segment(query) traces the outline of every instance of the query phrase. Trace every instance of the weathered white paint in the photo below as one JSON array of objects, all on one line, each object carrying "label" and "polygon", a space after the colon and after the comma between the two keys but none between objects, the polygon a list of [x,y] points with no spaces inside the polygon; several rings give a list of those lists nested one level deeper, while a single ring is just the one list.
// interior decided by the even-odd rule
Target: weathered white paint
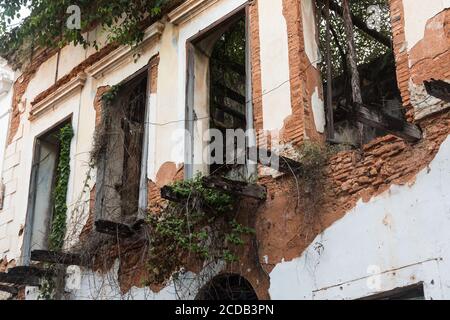
[{"label": "weathered white paint", "polygon": [[291,101],[288,44],[286,20],[283,15],[283,7],[282,0],[263,0],[258,2],[259,16],[260,48],[262,92],[263,96],[262,102],[263,108],[263,130],[279,130],[283,128],[284,120],[292,114]]},{"label": "weathered white paint", "polygon": [[[437,285],[426,285],[427,297],[450,297],[440,284],[448,285],[450,275],[442,275],[442,270],[448,269],[447,236],[437,231],[447,228],[449,217],[449,196],[445,192],[445,181],[449,181],[449,141],[447,141],[432,165],[430,173],[422,172],[413,187],[392,187],[389,192],[367,203],[358,203],[357,207],[323,233],[299,259],[279,264],[271,274],[271,293],[273,298],[352,298],[364,296],[372,292],[366,285],[368,267],[376,265],[383,271],[404,267],[395,277],[388,273],[380,275],[383,290],[410,283],[412,274],[419,281],[431,282],[431,278]],[[71,150],[71,172],[68,195],[69,214],[68,245],[74,242],[87,218],[89,190],[95,180],[95,172],[89,171],[89,158],[95,126],[94,98],[99,86],[118,84],[146,65],[150,58],[159,52],[158,93],[150,95],[148,177],[154,180],[160,166],[169,160],[177,164],[184,163],[185,94],[186,86],[186,44],[187,40],[246,2],[245,0],[222,0],[184,21],[178,26],[167,23],[160,40],[144,50],[136,63],[124,64],[97,79],[88,77],[82,91],[69,96],[43,117],[28,122],[30,103],[36,96],[54,83],[57,65],[57,55],[52,57],[40,67],[24,95],[22,121],[17,133],[6,151],[2,174],[7,182],[7,193],[4,210],[0,211],[0,257],[7,255],[8,259],[17,259],[21,256],[22,237],[18,233],[25,220],[34,141],[36,137],[71,115],[75,134]],[[261,0],[259,4],[264,129],[281,129],[285,118],[291,114],[291,102],[286,21],[283,16],[281,0]],[[77,271],[71,271],[75,279],[68,284],[74,298],[82,299],[91,298],[124,298],[118,291],[117,280],[117,268],[105,275],[84,271],[76,278]],[[302,1],[306,54],[313,64],[318,60],[313,22],[311,0]],[[59,56],[58,78],[62,77],[81,61],[94,52],[92,48],[64,48]],[[148,289],[133,288],[128,298],[175,299],[173,283],[157,294]],[[326,120],[317,87],[312,97],[312,107],[316,128],[322,132]],[[104,44],[106,34],[97,28],[88,34]],[[423,28],[407,27],[407,32],[413,44],[418,30],[423,33]],[[106,279],[111,283],[92,292],[93,284],[104,283]],[[409,14],[413,11],[412,0],[404,0]],[[319,256],[315,249],[320,241],[325,247]],[[85,180],[88,172],[93,176],[86,189]],[[416,13],[409,18],[408,25],[414,21]],[[346,283],[344,290],[335,284]],[[435,12],[427,9],[427,17]],[[415,5],[414,12],[420,12]],[[28,297],[33,297],[33,289]],[[431,220],[429,211],[434,214]]]},{"label": "weathered white paint", "polygon": [[[98,86],[113,85],[119,83],[146,65],[151,57],[159,53],[161,57],[158,78],[158,93],[150,96],[150,125],[149,136],[150,146],[148,172],[150,178],[154,178],[160,166],[169,160],[179,164],[184,162],[184,144],[169,143],[177,129],[184,134],[185,107],[184,103],[185,89],[185,60],[178,57],[186,57],[185,47],[187,39],[245,3],[245,0],[223,1],[209,8],[183,24],[181,33],[179,28],[168,23],[159,42],[147,46],[137,61],[123,65],[98,79],[88,76],[82,91],[70,95],[63,100],[57,102],[50,112],[39,118],[32,121],[28,119],[32,101],[39,94],[55,83],[56,76],[60,78],[95,51],[91,47],[85,50],[81,48],[65,48],[60,52],[59,63],[57,53],[41,65],[28,86],[21,103],[21,123],[12,143],[8,147],[4,156],[7,166],[1,171],[8,178],[5,206],[0,215],[0,256],[7,255],[8,259],[17,259],[21,256],[22,237],[18,235],[21,227],[25,222],[31,167],[35,137],[71,115],[75,134],[71,150],[71,173],[67,200],[69,209],[67,246],[75,240],[87,218],[89,193],[95,179],[95,173],[89,169],[89,153],[91,149],[95,127],[95,112],[93,105]],[[97,28],[89,33],[90,40],[97,39],[101,46],[105,43],[106,33]],[[92,178],[85,184],[88,172]]]},{"label": "weathered white paint", "polygon": [[312,108],[314,121],[316,130],[320,133],[324,133],[325,129],[326,120],[325,116],[324,103],[319,94],[319,89],[316,87],[311,99]]},{"label": "weathered white paint", "polygon": [[0,60],[0,81],[4,82],[4,84],[0,90],[0,183],[2,178],[2,173],[1,169],[3,165],[3,161],[5,154],[6,141],[7,137],[7,132],[9,124],[9,120],[11,108],[12,96],[12,82],[14,79],[14,72],[8,67],[4,61]]},{"label": "weathered white paint", "polygon": [[389,190],[366,203],[360,201],[346,216],[335,223],[316,238],[310,246],[294,260],[278,264],[270,274],[270,294],[273,299],[353,299],[368,296],[423,281],[427,299],[450,299],[450,276],[448,272],[450,265],[450,234],[442,230],[450,229],[450,194],[447,189],[450,179],[450,137],[441,146],[439,152],[428,168],[419,173],[415,181],[409,186],[392,186]]},{"label": "weathered white paint", "polygon": [[318,45],[318,36],[316,30],[315,12],[312,0],[301,0],[301,7],[303,27],[303,35],[304,39],[305,51],[308,57],[309,61],[313,66],[317,66],[318,62],[320,62],[319,50]]},{"label": "weathered white paint", "polygon": [[407,45],[408,50],[411,50],[424,36],[425,27],[428,20],[446,8],[450,7],[449,0],[430,0],[426,1],[408,0],[403,0],[404,13],[405,23],[405,37]]},{"label": "weathered white paint", "polygon": [[[68,293],[67,299],[82,300],[175,300],[179,299],[186,300],[193,300],[201,288],[224,268],[225,264],[222,262],[210,265],[202,270],[198,275],[191,272],[179,272],[177,280],[171,279],[162,290],[158,292],[153,292],[149,287],[133,287],[126,293],[122,293],[118,281],[119,260],[116,260],[111,270],[105,273],[95,272],[84,269],[77,266],[67,266],[65,291]],[[27,300],[33,300],[37,299],[39,295],[39,291],[32,287],[27,287],[26,296]]]},{"label": "weathered white paint", "polygon": [[[6,145],[8,133],[9,123],[11,112],[12,95],[13,93],[12,86],[9,86],[8,91],[0,95],[0,183],[2,183],[12,191],[17,188],[17,180],[14,179],[14,168],[18,161],[20,160],[15,153],[16,143],[14,142],[9,150],[6,149]],[[10,209],[11,207],[11,202],[13,197],[7,195],[13,192],[6,190],[6,194],[4,198],[3,209],[0,213],[0,258],[4,253],[9,251],[12,244],[11,235],[11,222],[14,216],[14,211]],[[5,61],[0,60],[0,78],[5,78],[15,80],[15,74],[7,65]],[[3,173],[2,167],[8,167]]]}]

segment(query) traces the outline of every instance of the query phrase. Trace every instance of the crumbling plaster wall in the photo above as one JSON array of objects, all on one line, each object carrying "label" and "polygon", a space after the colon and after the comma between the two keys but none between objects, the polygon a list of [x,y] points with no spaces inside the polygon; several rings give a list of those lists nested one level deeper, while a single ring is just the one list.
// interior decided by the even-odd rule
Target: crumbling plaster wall
[{"label": "crumbling plaster wall", "polygon": [[449,34],[450,22],[450,2],[446,0],[417,1],[409,0],[391,0],[391,20],[393,25],[394,47],[397,64],[397,78],[404,105],[408,112],[409,120],[423,118],[431,113],[448,108],[450,103],[442,101],[428,95],[423,84],[423,80],[438,79],[450,82],[450,71],[450,39]]},{"label": "crumbling plaster wall", "polygon": [[[40,81],[46,81],[55,77],[55,55],[38,70],[24,96],[27,98],[20,125],[13,135],[12,141],[8,147],[12,156],[8,163],[14,166],[14,181],[22,181],[7,190],[13,191],[8,199],[12,206],[0,213],[0,218],[10,221],[7,241],[0,240],[0,249],[4,248],[9,260],[20,256],[21,238],[19,234],[25,218],[33,145],[36,136],[71,114],[76,136],[72,146],[72,168],[68,201],[71,209],[79,202],[88,169],[89,156],[95,124],[96,113],[93,107],[98,88],[117,84],[147,64],[150,58],[159,53],[160,59],[157,78],[157,92],[152,92],[150,99],[148,178],[162,185],[175,177],[184,159],[186,59],[186,40],[246,2],[242,0],[222,0],[178,26],[167,23],[159,42],[148,47],[137,62],[123,65],[97,79],[89,76],[81,92],[60,103],[52,112],[30,123],[28,117],[31,99],[41,93]],[[310,64],[315,67],[315,35],[310,34],[313,22],[308,10],[312,10],[310,0],[301,2],[302,10],[295,11],[291,18],[283,12],[280,3],[269,0],[261,0],[250,9],[254,17],[259,15],[259,23],[251,22],[252,48],[259,48],[267,54],[252,51],[252,57],[254,93],[259,92],[254,98],[256,107],[260,99],[262,104],[261,114],[255,113],[258,128],[299,130],[293,123],[276,121],[275,125],[270,124],[264,114],[282,114],[288,117],[294,113],[293,97],[312,101],[314,119],[313,123],[318,131],[322,124],[320,83],[315,68],[302,69]],[[277,277],[277,265],[284,259],[288,261],[299,257],[312,240],[311,236],[322,231],[320,225],[308,236],[298,233],[302,228],[302,217],[294,208],[296,200],[285,196],[288,190],[295,189],[295,185],[265,177],[261,182],[269,185],[269,201],[255,213],[259,244],[252,254],[246,251],[237,269],[243,271],[257,290],[260,297],[266,297],[269,286],[274,298],[278,297],[277,286],[285,280]],[[374,195],[384,184],[389,185],[403,176],[395,176],[398,172],[383,163],[390,157],[410,151],[411,147],[391,137],[375,142],[371,148],[382,151],[372,157],[377,164],[367,161],[349,175],[342,173],[343,179],[336,177],[336,185],[331,189],[344,195],[338,199],[344,203],[334,203],[326,210],[339,209],[338,214],[329,214],[324,224],[329,225],[343,217],[364,194]],[[297,52],[307,57],[299,57],[299,67],[294,75],[306,82],[297,87],[291,76],[292,71],[282,66],[275,71],[285,76],[285,80],[291,79],[291,86],[265,94],[270,87],[265,80],[270,79],[273,68],[267,48],[278,40],[282,56],[295,58]],[[59,80],[64,78],[63,72],[74,72],[79,62],[95,53],[88,51],[67,49],[62,51],[59,60],[68,63],[58,74]],[[357,164],[349,153],[332,164],[332,171],[339,172]],[[87,271],[81,279],[73,297],[87,297],[86,281],[95,276]],[[265,97],[272,94],[280,96],[269,104]],[[434,152],[438,141],[424,145]],[[300,137],[297,142],[303,140],[303,122],[300,135],[294,134],[290,137]],[[296,19],[301,13],[304,26],[300,27]],[[280,36],[282,28],[295,31]],[[415,167],[401,174],[414,175]],[[270,275],[271,283],[267,281],[265,274],[275,268]],[[273,21],[277,27],[273,30],[266,30]],[[93,31],[94,36],[104,37],[101,32]],[[255,252],[260,264],[255,265]],[[84,194],[82,199],[88,200],[89,194]],[[130,287],[142,285],[135,282]],[[260,17],[266,12],[266,20]],[[114,269],[111,278],[116,277]],[[84,214],[82,222],[88,218]],[[271,7],[274,11],[268,16]],[[261,32],[262,24],[266,25]],[[309,93],[304,96],[304,90]],[[161,297],[165,296],[164,289]]]},{"label": "crumbling plaster wall", "polygon": [[271,281],[270,294],[273,299],[356,299],[424,281],[425,295],[427,299],[450,299],[450,274],[448,273],[450,260],[450,235],[445,231],[450,225],[450,195],[448,191],[448,181],[450,181],[450,138],[446,138],[435,158],[428,167],[422,170],[410,185],[393,185],[383,193],[367,202],[361,201],[342,218],[316,237],[299,258],[277,264],[270,274]]},{"label": "crumbling plaster wall", "polygon": [[[300,239],[285,243],[285,252],[274,259],[271,255],[266,255],[267,267],[272,260],[278,261],[270,274],[270,296],[276,299],[354,299],[424,281],[426,299],[440,299],[449,297],[447,268],[449,251],[447,238],[441,227],[447,223],[449,214],[448,181],[450,147],[448,137],[448,111],[439,116],[439,111],[448,107],[448,103],[428,96],[424,91],[422,81],[433,78],[448,81],[449,43],[448,33],[449,19],[448,1],[437,0],[419,4],[423,11],[419,10],[417,1],[402,1],[392,0],[391,6],[398,79],[405,107],[409,110],[409,120],[415,119],[424,131],[424,143],[441,130],[441,138],[429,145],[430,150],[444,141],[435,160],[416,176],[415,171],[423,166],[423,161],[415,161],[408,174],[382,169],[383,174],[392,173],[378,181],[371,178],[371,169],[357,179],[350,178],[346,173],[337,175],[341,190],[337,195],[350,191],[357,197],[345,202],[337,201],[345,207],[343,216],[327,217],[326,208],[318,219],[320,226],[313,233],[319,231],[317,238],[305,241],[309,246],[303,251]],[[375,152],[378,163],[389,166],[389,154],[404,153],[406,149],[398,150],[389,142]],[[373,198],[374,189],[362,187],[368,181],[374,181],[375,189],[387,191]],[[290,200],[278,198],[276,208],[288,208]],[[340,171],[348,165],[340,157],[338,168],[331,164],[330,169]],[[368,144],[364,149],[379,148],[381,140]],[[363,153],[363,158],[352,163],[358,167],[368,160]],[[292,221],[297,219],[288,211],[282,209],[286,218]],[[300,257],[292,259],[296,246],[301,253]],[[378,183],[384,183],[388,187],[379,188]],[[435,120],[421,121],[426,116]],[[300,225],[289,223],[294,229]],[[401,186],[390,184],[401,181]],[[332,204],[325,199],[325,206]],[[341,211],[340,204],[334,210]],[[398,171],[402,165],[397,161]],[[263,250],[262,255],[272,250]],[[324,226],[329,226],[322,232]],[[305,236],[302,230],[301,237]]]},{"label": "crumbling plaster wall", "polygon": [[[12,93],[12,83],[10,89],[6,92],[0,93],[0,167],[1,169],[4,160],[8,131],[10,115],[11,111]],[[4,81],[6,86],[8,87],[7,80],[14,81],[15,79],[15,73],[8,66],[6,61],[3,61],[0,57],[0,78]],[[0,169],[0,182],[2,178],[2,173]],[[7,89],[7,87],[3,88],[2,86],[2,91]]]}]

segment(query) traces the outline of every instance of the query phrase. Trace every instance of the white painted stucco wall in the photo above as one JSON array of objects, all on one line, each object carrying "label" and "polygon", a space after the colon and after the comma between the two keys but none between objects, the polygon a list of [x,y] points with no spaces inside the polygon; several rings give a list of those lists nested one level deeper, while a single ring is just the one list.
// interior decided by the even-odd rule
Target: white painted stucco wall
[{"label": "white painted stucco wall", "polygon": [[[50,114],[31,122],[27,121],[32,99],[55,82],[57,58],[56,54],[39,69],[26,92],[26,109],[22,117],[22,123],[6,153],[3,175],[10,177],[5,209],[0,212],[0,257],[7,255],[8,259],[18,259],[21,254],[22,238],[18,232],[25,222],[34,138],[71,114],[75,133],[71,151],[71,174],[69,185],[68,203],[71,210],[80,200],[86,200],[89,194],[83,194],[84,181],[88,172],[89,153],[95,126],[95,112],[93,105],[97,87],[105,85],[115,85],[147,64],[151,57],[159,53],[158,93],[150,97],[150,117],[148,177],[154,179],[159,168],[164,162],[171,161],[179,164],[184,162],[184,139],[178,140],[172,135],[178,129],[183,132],[185,124],[186,40],[246,2],[245,0],[228,0],[219,2],[179,26],[167,24],[160,41],[148,47],[136,63],[125,64],[97,80],[89,76],[82,91],[59,103]],[[408,264],[420,266],[425,265],[417,275],[423,274],[423,279],[435,278],[435,269],[448,262],[433,259],[446,258],[443,253],[445,236],[434,230],[435,226],[446,226],[450,208],[448,195],[443,195],[443,178],[448,178],[449,169],[448,158],[448,140],[433,163],[430,174],[422,173],[413,187],[393,187],[390,193],[379,197],[367,204],[361,203],[343,219],[335,224],[316,240],[307,251],[296,260],[278,265],[271,274],[271,294],[273,298],[353,297],[365,294],[363,285],[356,286],[342,293],[325,294],[329,290],[314,291],[343,282],[353,283],[356,278],[367,276],[367,266],[379,265],[382,271]],[[282,14],[281,0],[260,0],[260,22],[262,77],[264,97],[263,102],[264,128],[269,130],[282,128],[284,119],[291,114],[286,22]],[[65,66],[58,66],[58,79],[92,53],[92,49],[78,50],[63,49],[59,58]],[[380,223],[385,217],[383,208],[388,208],[393,218],[392,231]],[[314,61],[315,53],[313,42],[308,41],[305,45],[309,60]],[[86,283],[96,277],[91,274],[86,274],[80,278],[80,288],[87,288]],[[314,256],[314,245],[319,242],[325,243],[323,253],[318,257]],[[317,129],[321,127],[316,118],[317,107],[320,103],[318,96],[312,100]],[[340,258],[340,255],[360,258],[354,264]],[[95,29],[90,35],[102,38],[104,34]],[[435,220],[429,220],[428,208],[433,208]],[[427,241],[414,242],[414,233]],[[81,226],[87,217],[85,207],[80,222]],[[78,297],[86,297],[86,290],[80,289]],[[171,293],[164,291],[159,297],[172,297]],[[407,250],[411,242],[416,248],[414,252]],[[316,276],[310,276],[311,260]],[[364,243],[372,246],[373,250],[362,247]],[[366,234],[360,226],[367,226]],[[360,255],[353,255],[355,249]],[[424,204],[419,199],[427,199]]]},{"label": "white painted stucco wall", "polygon": [[449,190],[450,172],[450,138],[446,139],[437,155],[428,168],[419,173],[416,180],[409,186],[392,186],[389,190],[366,203],[360,202],[345,216],[319,235],[303,253],[299,253],[299,258],[278,264],[270,274],[270,294],[273,299],[356,299],[423,281],[426,299],[450,299],[450,235],[447,231],[450,227],[450,194]]},{"label": "white painted stucco wall", "polygon": [[258,2],[260,47],[261,75],[262,88],[263,130],[282,130],[284,121],[292,112],[290,87],[289,56],[286,18],[283,15],[283,5],[282,0],[262,0]]},{"label": "white painted stucco wall", "polygon": [[[4,83],[6,87],[0,89],[4,92],[0,92],[0,180],[1,182],[2,174],[1,169],[3,165],[3,160],[4,160],[6,144],[7,134],[11,109],[12,96],[12,81],[14,81],[14,73],[7,65],[5,61],[0,60],[0,78],[3,79]],[[6,93],[5,91],[9,88],[9,89]],[[11,84],[8,84],[10,80]]]},{"label": "white painted stucco wall", "polygon": [[425,27],[428,20],[446,8],[450,8],[450,0],[429,0],[425,1],[409,0],[403,0],[405,24],[405,37],[408,50],[411,50],[424,36]]},{"label": "white painted stucco wall", "polygon": [[[6,185],[12,180],[12,173],[11,171],[4,173],[2,169],[5,165],[9,165],[11,162],[10,153],[7,152],[6,147],[11,110],[12,96],[13,92],[11,83],[9,90],[0,95],[0,182]],[[8,249],[11,245],[10,239],[8,235],[8,222],[13,219],[13,215],[0,211],[0,258],[2,255],[3,251]],[[0,61],[0,71],[1,77],[14,80],[14,73],[7,65],[5,61]],[[5,195],[3,205],[4,210],[9,206]],[[4,89],[6,90],[9,86],[6,80]]]}]

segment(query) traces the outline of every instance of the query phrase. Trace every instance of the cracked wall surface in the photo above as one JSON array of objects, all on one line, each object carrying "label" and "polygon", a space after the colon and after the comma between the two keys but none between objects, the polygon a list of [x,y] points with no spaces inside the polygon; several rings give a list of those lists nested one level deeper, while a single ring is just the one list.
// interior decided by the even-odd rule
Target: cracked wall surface
[{"label": "cracked wall surface", "polygon": [[[450,207],[445,180],[448,174],[450,117],[447,103],[427,96],[422,85],[423,81],[433,78],[449,81],[449,9],[439,0],[422,12],[414,9],[412,1],[390,0],[398,84],[409,120],[423,129],[423,139],[413,145],[391,135],[378,138],[357,151],[341,151],[332,155],[324,168],[324,177],[319,190],[310,190],[303,179],[288,174],[280,175],[265,174],[260,166],[258,183],[267,186],[267,202],[261,203],[245,199],[236,214],[239,222],[255,228],[257,234],[239,252],[239,262],[208,267],[193,262],[182,278],[158,284],[146,284],[146,257],[148,250],[144,241],[107,244],[105,248],[105,261],[95,270],[71,268],[67,291],[70,299],[193,299],[200,288],[218,273],[238,273],[250,281],[259,298],[318,299],[336,298],[352,299],[420,281],[426,281],[426,298],[450,298],[445,287],[450,285],[450,275],[445,272],[450,249],[444,231]],[[164,29],[158,39],[145,46],[136,62],[118,63],[116,67],[94,77],[89,71],[94,64],[114,58],[116,46],[103,46],[99,51],[70,47],[57,52],[49,50],[41,52],[22,72],[14,83],[11,120],[3,168],[6,188],[5,207],[0,212],[0,246],[1,270],[20,262],[23,257],[22,246],[33,151],[35,138],[56,124],[70,117],[75,134],[71,150],[71,171],[68,196],[68,225],[73,225],[67,244],[94,235],[95,173],[90,171],[89,164],[95,130],[101,122],[102,106],[101,97],[112,87],[146,66],[150,68],[148,153],[147,166],[147,201],[150,212],[157,213],[167,204],[160,196],[160,188],[184,177],[184,137],[173,133],[185,129],[186,69],[186,41],[247,1],[241,0],[220,0],[177,25],[163,18]],[[317,38],[312,0],[257,0],[249,5],[248,11],[254,126],[257,130],[280,131],[281,140],[292,152],[307,139],[324,144],[324,112],[322,86],[317,64]],[[87,80],[79,91],[54,104],[49,112],[34,120],[28,119],[33,106],[47,98],[82,73],[87,73]],[[368,277],[367,268],[373,265],[380,267],[381,287],[372,289],[354,279]],[[382,273],[406,266],[415,266],[396,277]],[[105,40],[100,30],[90,30],[90,35]],[[36,290],[28,289],[27,298],[36,298]],[[430,281],[437,279],[441,285],[430,285]],[[93,176],[86,186],[85,180],[88,174]],[[57,61],[62,61],[56,78]],[[184,287],[179,297],[174,291]],[[420,23],[413,23],[416,16],[420,16]]]}]

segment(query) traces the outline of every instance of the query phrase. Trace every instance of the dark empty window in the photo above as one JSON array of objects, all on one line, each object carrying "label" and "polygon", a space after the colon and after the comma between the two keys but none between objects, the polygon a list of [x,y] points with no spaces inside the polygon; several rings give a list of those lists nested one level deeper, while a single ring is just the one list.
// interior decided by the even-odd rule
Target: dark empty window
[{"label": "dark empty window", "polygon": [[424,290],[423,283],[414,285],[395,289],[391,291],[385,292],[368,297],[361,299],[362,300],[425,300]]},{"label": "dark empty window", "polygon": [[139,209],[139,201],[141,178],[145,124],[147,93],[147,75],[145,71],[133,79],[120,85],[114,101],[110,105],[105,106],[103,123],[105,133],[103,137],[105,146],[98,165],[96,208],[96,218],[121,223],[134,223]]},{"label": "dark empty window", "polygon": [[[389,1],[385,0],[377,1],[376,5],[369,7],[361,1],[337,0],[316,0],[316,10],[318,18],[319,40],[319,46],[324,58],[320,66],[321,73],[324,80],[324,94],[327,112],[327,132],[329,141],[354,146],[366,143],[377,137],[390,133],[405,139],[416,141],[421,138],[421,132],[417,128],[409,126],[407,122],[400,92],[397,85],[396,67],[394,53],[392,47],[392,34],[390,22],[390,12]],[[365,23],[371,21],[370,27]]]},{"label": "dark empty window", "polygon": [[[186,178],[190,178],[199,171],[205,174],[217,174],[239,179],[250,175],[255,172],[248,163],[245,152],[246,142],[253,139],[248,139],[248,135],[253,127],[251,95],[251,80],[249,74],[250,67],[247,16],[245,10],[242,9],[224,18],[188,42],[188,52],[187,106],[186,125],[190,135],[186,141],[187,157],[185,165]],[[203,137],[208,129],[210,133],[208,142]],[[208,153],[208,164],[204,162],[203,153]]]},{"label": "dark empty window", "polygon": [[196,298],[198,300],[211,300],[240,301],[252,301],[259,300],[254,290],[249,281],[239,275],[235,274],[225,274],[216,277],[203,287],[198,294]]}]

